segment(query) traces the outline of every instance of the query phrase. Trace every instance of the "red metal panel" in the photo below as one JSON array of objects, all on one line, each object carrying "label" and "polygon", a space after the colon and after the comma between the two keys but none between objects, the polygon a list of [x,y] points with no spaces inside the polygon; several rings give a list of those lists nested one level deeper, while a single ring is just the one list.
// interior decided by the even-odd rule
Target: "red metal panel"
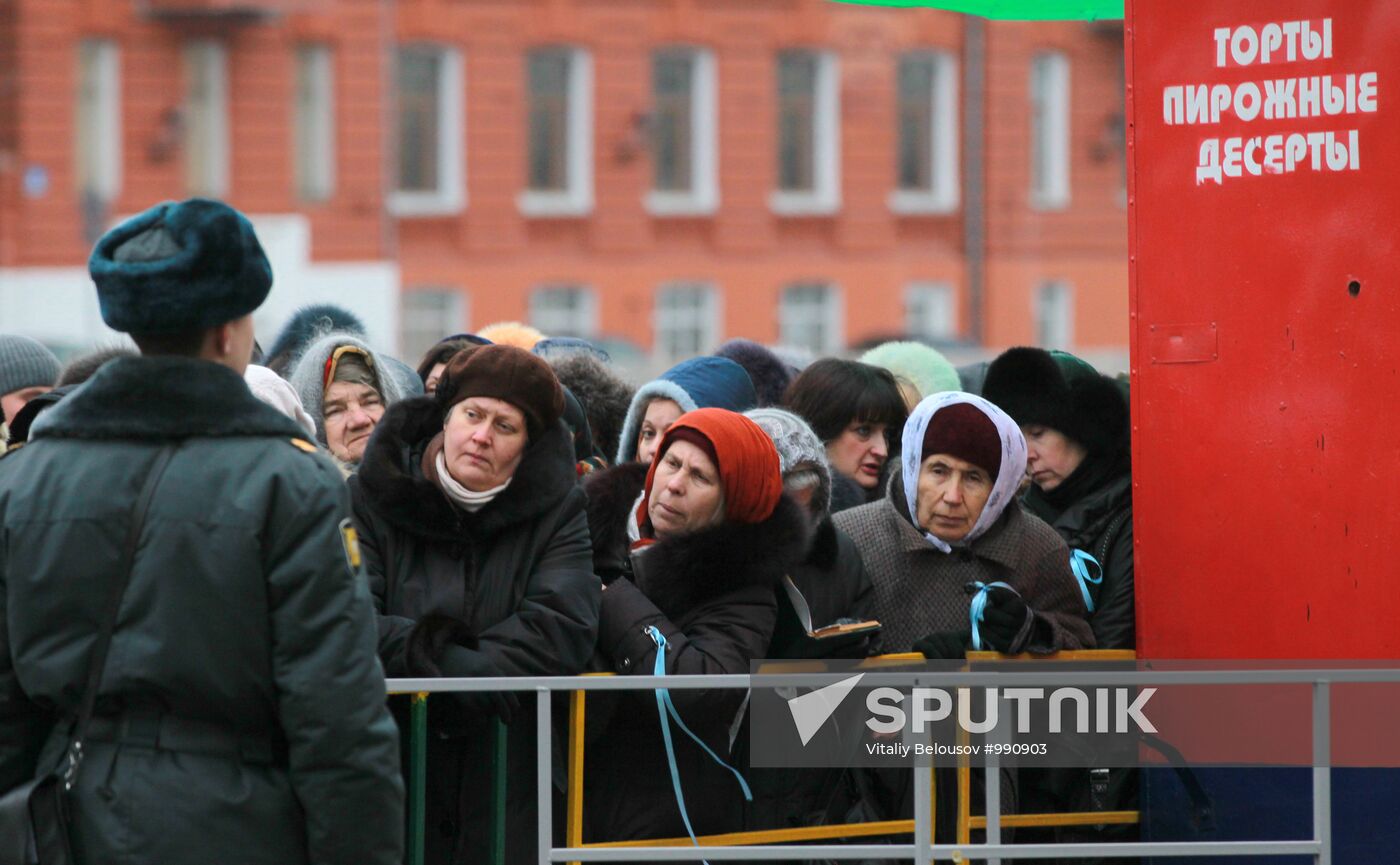
[{"label": "red metal panel", "polygon": [[[1400,6],[1392,0],[1132,0],[1126,30],[1129,76],[1134,469],[1140,650],[1155,658],[1400,658],[1400,510],[1392,502],[1400,472],[1400,344],[1397,240],[1400,220]],[[1317,116],[1287,116],[1287,99],[1263,107],[1268,93],[1293,78],[1294,112],[1311,113],[1312,79],[1323,75]],[[1217,179],[1197,166],[1211,139],[1235,157]],[[1179,115],[1169,88],[1207,85],[1205,122],[1188,122],[1201,105],[1184,90]],[[1330,56],[1316,56],[1297,21],[1330,35]],[[1225,85],[1231,100],[1214,123],[1210,107],[1215,85]],[[1374,111],[1359,77],[1349,98],[1346,77],[1375,73]],[[1337,105],[1328,98],[1332,82],[1342,87]],[[1264,43],[1271,47],[1269,64],[1261,63]],[[1347,152],[1328,145],[1328,132]]]}]

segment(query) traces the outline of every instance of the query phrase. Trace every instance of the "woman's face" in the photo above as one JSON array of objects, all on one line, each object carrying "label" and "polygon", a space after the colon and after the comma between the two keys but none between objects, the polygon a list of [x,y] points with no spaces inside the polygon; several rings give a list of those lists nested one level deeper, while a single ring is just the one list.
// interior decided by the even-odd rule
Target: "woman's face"
[{"label": "woman's face", "polygon": [[446,363],[437,363],[431,369],[425,383],[425,393],[430,396],[435,394],[443,372],[446,366]]},{"label": "woman's face", "polygon": [[688,534],[719,522],[723,517],[723,491],[716,466],[703,449],[688,441],[675,441],[665,452],[655,470],[647,512],[657,538]]},{"label": "woman's face", "polygon": [[1054,429],[1038,425],[1021,426],[1027,445],[1027,474],[1032,482],[1044,492],[1052,491],[1068,479],[1088,455],[1083,447]]},{"label": "woman's face", "polygon": [[886,424],[855,420],[837,438],[827,443],[826,450],[832,469],[856,481],[862,488],[873,489],[878,485],[889,451],[886,439]]},{"label": "woman's face", "polygon": [[386,410],[378,392],[367,385],[354,382],[334,381],[325,389],[323,404],[323,422],[328,450],[340,460],[356,464],[362,459],[372,432]]},{"label": "woman's face", "polygon": [[995,482],[984,469],[964,460],[945,454],[934,454],[926,458],[920,466],[915,500],[917,525],[947,543],[959,542],[969,534],[982,514]]},{"label": "woman's face", "polygon": [[454,405],[447,415],[444,425],[444,458],[450,475],[471,492],[483,492],[500,486],[510,479],[520,464],[528,441],[527,429],[523,413],[512,404],[498,399],[483,397],[470,397]]},{"label": "woman's face", "polygon": [[649,464],[662,437],[667,430],[683,413],[679,404],[672,399],[658,398],[651,401],[646,408],[637,441],[637,461]]}]

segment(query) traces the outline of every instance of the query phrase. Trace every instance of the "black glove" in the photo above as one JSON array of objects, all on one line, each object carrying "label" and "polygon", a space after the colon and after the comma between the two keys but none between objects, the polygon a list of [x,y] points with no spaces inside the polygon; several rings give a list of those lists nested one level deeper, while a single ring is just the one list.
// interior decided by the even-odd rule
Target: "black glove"
[{"label": "black glove", "polygon": [[1020,651],[1017,641],[1032,614],[1023,599],[1013,591],[1000,587],[992,587],[987,594],[987,602],[982,621],[979,626],[979,635],[986,646],[1002,653]]},{"label": "black glove", "polygon": [[970,631],[943,631],[931,633],[913,644],[912,650],[923,654],[926,659],[947,660],[962,660],[970,642]]},{"label": "black glove", "polygon": [[[508,724],[515,711],[519,709],[520,702],[516,692],[500,692],[460,692],[438,695],[451,699],[466,712],[477,715],[495,714]],[[472,663],[470,650],[456,644],[445,647],[436,664],[444,677],[453,678],[474,677],[480,675],[480,669]]]}]

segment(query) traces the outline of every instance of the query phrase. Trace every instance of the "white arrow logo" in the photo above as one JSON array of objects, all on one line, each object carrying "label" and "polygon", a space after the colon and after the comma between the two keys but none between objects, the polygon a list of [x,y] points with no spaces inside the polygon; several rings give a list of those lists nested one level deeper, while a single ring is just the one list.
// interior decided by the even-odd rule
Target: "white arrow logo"
[{"label": "white arrow logo", "polygon": [[805,747],[846,698],[863,677],[864,672],[787,701],[803,745]]}]

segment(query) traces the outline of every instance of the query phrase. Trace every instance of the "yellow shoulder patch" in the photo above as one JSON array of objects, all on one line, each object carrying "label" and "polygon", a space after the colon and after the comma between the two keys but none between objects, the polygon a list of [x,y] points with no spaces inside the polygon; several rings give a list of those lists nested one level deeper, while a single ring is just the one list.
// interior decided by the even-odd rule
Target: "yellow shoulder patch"
[{"label": "yellow shoulder patch", "polygon": [[356,530],[349,519],[344,519],[339,525],[343,546],[347,561],[352,571],[358,571],[362,564],[362,559]]},{"label": "yellow shoulder patch", "polygon": [[316,445],[309,441],[299,438],[290,438],[290,443],[301,451],[313,454],[318,452]]}]

